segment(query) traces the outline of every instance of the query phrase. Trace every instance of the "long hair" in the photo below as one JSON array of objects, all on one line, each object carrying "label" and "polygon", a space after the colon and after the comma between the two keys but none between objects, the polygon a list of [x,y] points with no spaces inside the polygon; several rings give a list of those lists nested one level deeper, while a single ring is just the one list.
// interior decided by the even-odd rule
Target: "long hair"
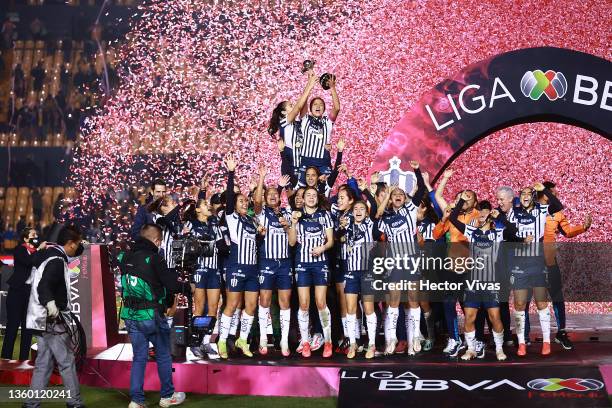
[{"label": "long hair", "polygon": [[[304,199],[305,201],[305,196],[307,192],[307,191],[312,190],[316,192],[317,194],[318,200],[317,205],[318,209],[330,211],[330,205],[326,197],[318,191],[317,187],[311,186],[306,186],[304,190]],[[304,207],[306,207],[306,204],[304,204]]]},{"label": "long hair", "polygon": [[421,202],[421,206],[422,205],[426,208],[424,218],[426,218],[430,220],[435,224],[439,223],[439,218],[428,196],[424,196]]},{"label": "long hair", "polygon": [[309,110],[312,111],[312,108],[313,104],[316,100],[320,100],[323,104],[323,109],[325,112],[326,106],[324,99],[322,97],[316,96],[317,97],[312,98],[309,105]]},{"label": "long hair", "polygon": [[276,106],[272,112],[272,116],[271,116],[268,128],[268,132],[272,137],[279,131],[280,127],[280,120],[283,115],[283,111],[285,108],[287,101],[282,101]]}]

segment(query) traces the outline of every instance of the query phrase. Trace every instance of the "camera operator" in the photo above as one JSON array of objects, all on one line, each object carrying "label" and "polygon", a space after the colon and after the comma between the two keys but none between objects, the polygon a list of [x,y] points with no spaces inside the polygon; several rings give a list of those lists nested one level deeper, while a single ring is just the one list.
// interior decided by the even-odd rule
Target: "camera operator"
[{"label": "camera operator", "polygon": [[[70,279],[68,271],[69,258],[79,257],[83,253],[82,234],[78,227],[71,225],[62,227],[58,235],[57,245],[50,246],[38,256],[36,268],[28,281],[32,286],[29,298],[27,317],[27,328],[37,332],[37,354],[34,371],[31,383],[31,390],[40,392],[47,386],[56,361],[65,389],[69,392],[68,407],[84,407],[81,397],[75,361],[75,352],[72,348],[73,341],[70,336],[70,324],[66,319],[71,319],[70,310]],[[40,401],[34,398],[27,400],[23,407],[40,407]]]},{"label": "camera operator", "polygon": [[165,196],[167,188],[165,180],[160,179],[154,179],[150,187],[151,190],[148,195],[144,205],[140,205],[137,210],[132,227],[130,231],[130,236],[134,242],[139,238],[140,230],[145,224],[154,222],[154,216],[148,208],[151,203]]},{"label": "camera operator", "polygon": [[6,331],[2,347],[1,357],[5,359],[12,359],[14,345],[19,327],[21,326],[20,351],[19,360],[28,360],[32,337],[31,331],[26,329],[26,319],[31,286],[25,282],[30,278],[32,269],[35,264],[35,254],[37,250],[43,250],[46,246],[46,242],[39,244],[37,231],[33,228],[25,228],[22,232],[20,238],[20,244],[14,249],[14,266],[13,273],[7,282],[9,286],[6,302],[7,312],[7,322]]},{"label": "camera operator", "polygon": [[156,224],[146,224],[141,228],[140,237],[136,240],[133,250],[119,255],[123,304],[120,316],[125,322],[133,349],[133,361],[130,380],[130,390],[131,402],[128,408],[137,408],[144,407],[145,398],[143,388],[145,371],[148,358],[148,345],[150,341],[155,346],[155,355],[161,386],[161,398],[159,404],[162,408],[181,404],[185,399],[185,392],[175,392],[172,380],[172,358],[170,352],[170,328],[164,314],[166,310],[172,303],[175,295],[180,289],[176,274],[168,268],[165,261],[159,253],[159,248],[162,242],[162,229]]}]

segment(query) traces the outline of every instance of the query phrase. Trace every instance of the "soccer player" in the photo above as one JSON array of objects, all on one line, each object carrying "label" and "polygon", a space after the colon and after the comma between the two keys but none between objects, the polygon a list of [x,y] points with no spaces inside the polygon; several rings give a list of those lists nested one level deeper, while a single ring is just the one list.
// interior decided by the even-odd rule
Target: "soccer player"
[{"label": "soccer player", "polygon": [[362,282],[372,281],[367,272],[369,261],[369,251],[371,247],[381,236],[376,220],[378,210],[376,201],[370,192],[366,183],[362,180],[358,187],[366,197],[370,206],[369,210],[365,201],[359,200],[352,203],[352,217],[341,217],[337,231],[338,237],[342,245],[342,257],[345,264],[345,282],[344,291],[347,311],[346,322],[349,346],[346,356],[350,359],[354,358],[357,350],[356,336],[361,326],[357,319],[358,294],[362,294],[363,307],[366,320],[369,344],[366,353],[366,358],[371,360],[375,355],[375,344],[377,319],[374,308],[373,296],[367,291],[362,293]]},{"label": "soccer player", "polygon": [[[536,183],[533,187],[522,188],[520,195],[520,207],[516,207],[507,213],[507,217],[510,222],[514,223],[518,230],[518,236],[522,238],[533,235],[533,244],[517,247],[512,260],[511,281],[514,293],[515,318],[516,330],[519,344],[517,354],[524,357],[527,352],[525,341],[525,318],[529,289],[533,289],[542,330],[543,342],[541,354],[545,356],[550,354],[550,312],[548,308],[547,293],[547,279],[542,251],[539,244],[543,239],[546,219],[549,214],[553,215],[562,209],[561,204],[553,194],[540,183]],[[542,191],[548,198],[550,204],[541,204],[536,202],[536,191]]]},{"label": "soccer player", "polygon": [[289,242],[291,246],[297,245],[296,254],[296,265],[295,269],[299,300],[298,321],[301,337],[302,357],[311,357],[308,328],[309,322],[310,290],[311,285],[315,287],[315,300],[323,328],[324,342],[323,357],[331,357],[332,353],[331,332],[331,317],[326,301],[329,268],[326,252],[333,247],[333,223],[330,213],[322,207],[322,201],[319,197],[317,189],[313,187],[307,187],[304,191],[304,210],[292,212],[291,227],[288,232]]},{"label": "soccer player", "polygon": [[267,333],[266,328],[270,319],[270,310],[272,291],[276,288],[278,292],[278,298],[280,309],[281,340],[280,342],[282,355],[286,357],[290,355],[288,340],[290,320],[290,304],[292,284],[292,264],[290,256],[288,236],[287,232],[291,225],[291,213],[288,209],[281,207],[281,202],[278,190],[273,187],[264,188],[264,181],[266,173],[265,168],[261,167],[259,173],[259,180],[254,196],[254,210],[260,224],[265,230],[263,242],[259,249],[259,277],[260,289],[259,308],[258,312],[260,329],[260,339],[259,352],[262,356],[267,354]]},{"label": "soccer player", "polygon": [[[389,244],[391,256],[403,258],[407,256],[413,256],[417,255],[416,243],[417,239],[417,210],[425,194],[425,188],[423,178],[417,161],[411,161],[410,165],[414,170],[417,180],[417,191],[410,199],[402,189],[392,186],[389,193],[391,210],[385,211],[384,206],[378,209],[378,216],[382,215],[380,222],[380,229]],[[421,350],[420,335],[420,323],[421,309],[419,305],[417,291],[408,291],[408,302],[409,310],[406,310],[406,324],[408,347],[408,354],[413,355]],[[386,342],[385,355],[394,354],[397,343],[396,329],[401,297],[400,291],[390,291],[385,322],[385,338]],[[391,273],[391,281],[395,282],[405,277],[401,269],[394,269]],[[412,270],[408,275],[408,280],[415,281],[420,280],[420,270]]]},{"label": "soccer player", "polygon": [[305,170],[308,167],[313,166],[318,168],[321,174],[331,174],[331,160],[329,154],[329,150],[331,142],[331,135],[334,123],[340,110],[340,103],[336,87],[336,79],[332,78],[329,82],[333,105],[329,116],[324,115],[326,109],[324,100],[319,97],[312,98],[309,106],[310,110],[310,114],[306,114],[304,105],[301,126],[303,141],[301,148],[301,162],[300,181],[303,182]]},{"label": "soccer player", "polygon": [[[199,198],[196,203],[188,208],[185,213],[186,221],[182,232],[204,241],[215,241],[214,250],[212,256],[198,258],[196,271],[194,277],[195,284],[194,299],[194,316],[202,316],[207,302],[207,315],[216,318],[220,299],[221,277],[218,261],[218,248],[225,245],[224,238],[220,228],[218,218],[212,214],[211,207],[205,199]],[[198,349],[192,350],[198,358],[203,352],[211,358],[219,358],[215,343],[210,343],[210,335],[205,335],[202,344]]]},{"label": "soccer player", "polygon": [[[470,257],[474,260],[479,260],[484,264],[481,268],[473,267],[470,278],[472,282],[493,283],[499,283],[499,278],[496,273],[496,265],[500,241],[518,241],[516,236],[518,232],[514,224],[508,222],[504,215],[496,210],[492,210],[491,204],[487,201],[481,201],[478,205],[479,213],[474,226],[467,225],[458,220],[459,213],[469,195],[464,191],[450,216],[450,220],[457,229],[463,233],[470,243]],[[475,333],[476,314],[481,307],[486,310],[493,326],[493,336],[496,348],[497,360],[502,361],[507,358],[503,350],[504,334],[499,309],[499,302],[498,291],[494,289],[483,289],[477,290],[467,289],[464,293],[465,337],[467,345],[467,352],[462,356],[462,360],[469,360],[477,357]],[[496,228],[493,220],[498,218],[505,228]]]},{"label": "soccer player", "polygon": [[263,228],[258,228],[255,220],[247,215],[249,203],[247,197],[242,194],[234,192],[234,174],[236,167],[236,160],[229,153],[224,162],[228,171],[228,178],[226,194],[227,199],[225,217],[231,242],[230,255],[226,262],[227,302],[221,317],[218,346],[220,358],[228,359],[227,348],[227,341],[233,314],[240,303],[244,300],[244,307],[240,321],[240,336],[235,345],[248,357],[252,357],[247,340],[252,326],[259,290],[257,263],[257,251],[256,240],[257,234],[263,232]]}]

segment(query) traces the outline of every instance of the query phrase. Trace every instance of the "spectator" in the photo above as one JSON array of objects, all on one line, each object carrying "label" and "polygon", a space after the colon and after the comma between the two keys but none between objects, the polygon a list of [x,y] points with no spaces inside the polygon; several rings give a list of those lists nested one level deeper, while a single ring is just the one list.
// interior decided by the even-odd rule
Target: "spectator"
[{"label": "spectator", "polygon": [[9,49],[13,47],[13,41],[15,36],[15,32],[16,26],[10,19],[6,19],[2,26],[2,40],[0,46],[4,49]]},{"label": "spectator", "polygon": [[46,28],[44,24],[40,19],[36,18],[34,18],[34,19],[30,24],[29,29],[30,27],[30,32],[32,39],[36,41],[39,40],[44,40],[47,34],[47,32]]},{"label": "spectator", "polygon": [[35,187],[32,193],[32,206],[34,218],[34,223],[37,224],[41,221],[42,217],[43,205],[41,192],[39,187]]},{"label": "spectator", "polygon": [[33,79],[33,87],[34,91],[39,92],[41,91],[45,80],[46,74],[45,69],[43,66],[43,61],[39,60],[37,64],[31,71],[31,75]]},{"label": "spectator", "polygon": [[[60,91],[64,94],[62,95],[68,95],[70,83],[72,79],[72,75],[70,71],[66,66],[64,63],[61,67],[60,78],[60,83],[61,87]],[[65,106],[61,108],[64,109]]]},{"label": "spectator", "polygon": [[17,126],[21,139],[31,143],[35,139],[37,131],[37,127],[38,121],[36,107],[33,101],[22,108],[18,114]]},{"label": "spectator", "polygon": [[[67,39],[62,41],[62,45],[63,59],[64,63],[69,63],[72,53],[73,44],[71,39]],[[64,67],[63,65],[62,68]]]},{"label": "spectator", "polygon": [[67,140],[72,141],[76,141],[78,128],[79,128],[80,114],[80,109],[76,108],[71,104],[64,112],[64,124],[65,122]]},{"label": "spectator", "polygon": [[19,220],[17,223],[16,228],[17,232],[20,233],[24,231],[27,225],[25,215],[20,215]]},{"label": "spectator", "polygon": [[17,98],[22,98],[25,96],[25,75],[21,66],[21,64],[17,64],[14,69],[12,74],[14,79],[14,92]]}]

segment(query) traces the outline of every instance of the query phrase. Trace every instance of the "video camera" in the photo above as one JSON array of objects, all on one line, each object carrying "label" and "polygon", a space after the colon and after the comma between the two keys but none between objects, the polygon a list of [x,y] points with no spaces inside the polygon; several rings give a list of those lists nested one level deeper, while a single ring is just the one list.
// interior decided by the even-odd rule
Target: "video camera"
[{"label": "video camera", "polygon": [[210,257],[214,255],[214,250],[215,242],[213,241],[202,240],[189,236],[186,236],[174,239],[171,245],[171,255],[177,266],[186,267],[190,267],[195,266],[199,257]]}]

